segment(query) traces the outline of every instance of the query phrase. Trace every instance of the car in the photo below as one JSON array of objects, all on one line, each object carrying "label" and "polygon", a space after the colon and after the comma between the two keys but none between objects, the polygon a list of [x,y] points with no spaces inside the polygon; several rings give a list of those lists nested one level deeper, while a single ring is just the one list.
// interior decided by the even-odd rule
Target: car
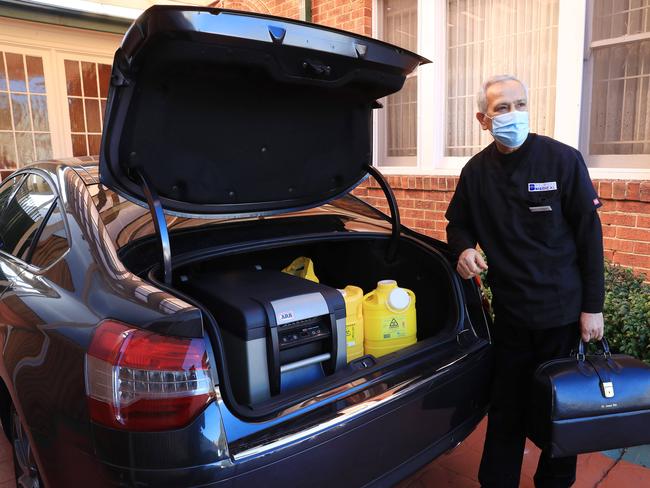
[{"label": "car", "polygon": [[[377,100],[400,89],[407,74],[426,59],[380,41],[321,26],[263,15],[207,8],[156,6],[143,13],[127,32],[114,61],[99,158],[42,161],[19,169],[0,185],[0,417],[13,446],[18,486],[200,486],[209,487],[292,486],[389,486],[458,444],[475,428],[487,411],[493,364],[489,319],[478,285],[455,274],[453,257],[446,244],[401,226],[396,199],[383,176],[372,165],[372,111],[380,107]],[[353,284],[368,292],[392,279],[416,298],[417,337],[392,351],[348,357],[346,301],[337,290]],[[391,211],[388,216],[353,195],[353,190],[370,176],[378,181]],[[281,272],[297,258],[308,258],[318,278],[307,279]],[[384,327],[397,327],[395,311],[389,303]]]}]

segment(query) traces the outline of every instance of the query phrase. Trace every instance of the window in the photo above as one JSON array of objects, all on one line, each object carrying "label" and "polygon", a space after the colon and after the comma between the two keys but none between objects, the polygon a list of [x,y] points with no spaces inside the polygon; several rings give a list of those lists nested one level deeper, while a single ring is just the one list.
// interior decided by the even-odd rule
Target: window
[{"label": "window", "polygon": [[647,2],[640,0],[624,1],[596,0],[593,5],[591,24],[591,84],[585,88],[590,91],[590,113],[586,122],[589,126],[588,147],[591,163],[595,166],[615,166],[620,164],[630,167],[647,167],[650,160],[650,9]]},{"label": "window", "polygon": [[8,179],[2,182],[2,184],[0,187],[0,213],[2,213],[4,209],[7,205],[14,194],[18,187],[18,184],[22,181],[23,175],[19,175]]},{"label": "window", "polygon": [[0,51],[0,168],[14,168],[38,160],[52,158],[52,144],[47,105],[47,94],[44,72],[43,61],[41,57],[6,51]]},{"label": "window", "polygon": [[28,260],[31,264],[37,267],[44,268],[48,266],[64,255],[69,246],[63,218],[59,202],[56,202],[47,221],[40,231],[40,235],[31,255]]},{"label": "window", "polygon": [[[380,149],[381,153],[378,161],[380,166],[415,166],[417,162],[417,92],[418,88],[417,70],[408,76],[401,91],[385,98],[381,115],[380,126]],[[394,44],[414,52],[418,50],[417,32],[418,26],[417,17],[417,0],[386,0],[382,3],[381,18],[381,38],[387,42]]]},{"label": "window", "polygon": [[73,156],[98,155],[100,146],[103,121],[110,80],[111,66],[107,64],[64,59],[68,107],[70,121],[72,149]]},{"label": "window", "polygon": [[529,91],[530,123],[532,132],[554,136],[554,126],[559,0],[448,0],[447,23],[447,91],[445,156],[472,156],[492,141],[490,134],[481,129],[474,116],[477,111],[476,93],[485,79],[498,74],[513,74],[527,84]]},{"label": "window", "polygon": [[47,216],[55,197],[47,182],[41,176],[34,174],[29,174],[22,182],[20,186],[0,215],[0,250],[12,255],[24,261],[28,259],[31,245],[42,222]]},{"label": "window", "polygon": [[75,156],[98,155],[113,56],[122,39],[121,35],[42,24],[36,24],[0,16],[0,169],[18,169],[35,160]]}]

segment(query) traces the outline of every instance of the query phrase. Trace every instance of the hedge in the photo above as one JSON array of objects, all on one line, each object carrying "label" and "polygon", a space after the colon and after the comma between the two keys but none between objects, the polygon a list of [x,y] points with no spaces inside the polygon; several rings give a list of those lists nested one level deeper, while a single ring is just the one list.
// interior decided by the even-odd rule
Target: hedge
[{"label": "hedge", "polygon": [[[631,355],[650,364],[650,284],[644,281],[645,275],[635,275],[631,269],[605,261],[605,300],[603,313],[605,325],[605,335],[613,351]],[[491,300],[491,291],[486,280],[485,272],[481,277],[486,297]]]}]

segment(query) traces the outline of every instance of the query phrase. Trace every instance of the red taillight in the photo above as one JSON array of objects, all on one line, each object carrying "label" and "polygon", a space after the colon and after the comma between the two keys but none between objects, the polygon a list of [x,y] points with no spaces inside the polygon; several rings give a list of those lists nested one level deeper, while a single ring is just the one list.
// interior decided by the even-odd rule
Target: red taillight
[{"label": "red taillight", "polygon": [[92,420],[114,428],[137,431],[153,431],[178,428],[187,425],[206,405],[215,395],[206,347],[203,339],[185,339],[160,335],[111,320],[106,320],[100,324],[96,330],[86,357],[86,390]]}]

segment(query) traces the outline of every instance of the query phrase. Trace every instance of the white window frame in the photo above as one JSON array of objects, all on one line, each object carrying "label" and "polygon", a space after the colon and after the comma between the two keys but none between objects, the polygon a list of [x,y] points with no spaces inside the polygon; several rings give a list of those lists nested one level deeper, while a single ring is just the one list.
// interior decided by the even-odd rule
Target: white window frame
[{"label": "white window frame", "polygon": [[8,18],[0,17],[0,50],[5,49],[19,53],[42,57],[47,94],[47,105],[52,144],[52,155],[53,159],[72,157],[72,145],[63,59],[75,59],[92,62],[112,64],[114,53],[121,43],[122,35],[65,27]]},{"label": "white window frame", "polygon": [[[589,45],[590,9],[588,0],[559,0],[558,29],[558,42],[556,86],[563,88],[556,91],[554,138],[571,146],[582,150],[588,165],[591,177],[595,179],[650,179],[650,167],[631,167],[638,164],[639,157],[633,156],[627,161],[637,161],[624,166],[605,166],[594,156],[587,156],[585,145],[588,139],[588,114],[582,114],[582,107],[589,108],[590,99],[587,87],[591,83],[591,65]],[[444,156],[446,126],[447,46],[446,38],[447,26],[447,0],[418,0],[418,53],[433,61],[419,68],[418,79],[418,132],[417,167],[395,166],[379,166],[383,174],[434,175],[457,175],[470,158]],[[379,114],[375,110],[374,119],[374,131],[373,164],[377,166],[384,150],[378,128],[380,120]],[[378,36],[380,19],[378,14],[383,0],[373,0],[373,35]],[[615,157],[624,163],[625,158]]]}]

